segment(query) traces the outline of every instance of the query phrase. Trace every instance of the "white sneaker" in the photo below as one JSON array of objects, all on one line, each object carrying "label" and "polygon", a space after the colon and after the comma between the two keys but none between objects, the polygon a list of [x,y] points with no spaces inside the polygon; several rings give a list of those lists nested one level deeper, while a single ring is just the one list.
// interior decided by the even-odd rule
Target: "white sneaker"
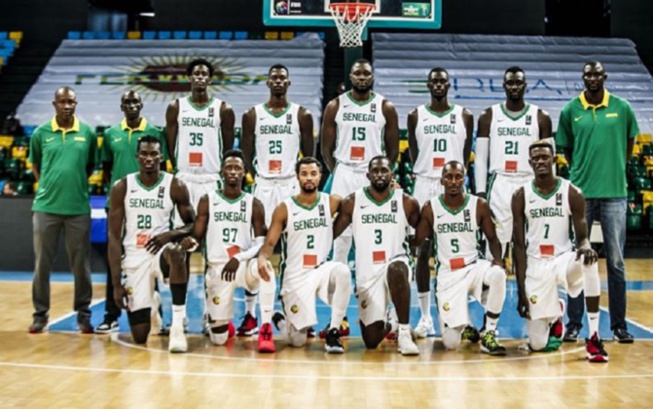
[{"label": "white sneaker", "polygon": [[186,352],[188,347],[186,338],[183,326],[179,325],[174,325],[170,327],[169,342],[169,352],[174,353],[179,353]]},{"label": "white sneaker", "polygon": [[400,329],[398,335],[398,350],[402,355],[406,356],[410,356],[419,355],[419,350],[417,346],[413,341],[410,330],[404,330]]},{"label": "white sneaker", "polygon": [[158,335],[161,331],[163,324],[162,318],[159,310],[161,303],[161,299],[159,293],[155,291],[152,296],[151,319],[151,326],[150,335]]},{"label": "white sneaker", "polygon": [[419,321],[417,326],[415,327],[414,332],[417,338],[425,338],[429,336],[435,336],[435,331],[433,321],[431,317],[422,316]]}]

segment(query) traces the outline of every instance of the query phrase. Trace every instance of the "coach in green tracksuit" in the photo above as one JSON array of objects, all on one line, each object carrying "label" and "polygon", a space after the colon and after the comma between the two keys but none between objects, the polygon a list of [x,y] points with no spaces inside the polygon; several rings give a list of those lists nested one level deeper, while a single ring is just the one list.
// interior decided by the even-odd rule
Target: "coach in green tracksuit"
[{"label": "coach in green tracksuit", "polygon": [[88,177],[93,169],[97,146],[96,135],[87,124],[82,123],[74,116],[77,103],[74,89],[63,87],[56,91],[54,101],[55,117],[35,130],[31,138],[29,159],[39,184],[33,203],[33,231],[35,258],[32,298],[34,307],[33,322],[29,329],[30,333],[41,333],[47,324],[50,305],[50,277],[52,262],[58,247],[60,232],[64,233],[66,249],[75,283],[74,303],[79,329],[84,333],[92,333],[93,329],[90,323],[91,312],[89,307],[92,297],[92,287],[90,269],[90,229],[91,223],[88,187]]},{"label": "coach in green tracksuit", "polygon": [[[163,164],[165,164],[166,153],[165,137],[160,129],[148,123],[146,119],[141,116],[143,105],[141,98],[135,91],[127,91],[122,95],[120,107],[125,117],[122,122],[113,126],[106,131],[101,151],[101,158],[103,165],[104,180],[111,186],[117,181],[131,173],[138,172],[137,151],[138,139],[146,135],[153,136],[161,141],[164,158]],[[117,321],[121,313],[120,309],[115,303],[113,295],[113,285],[108,264],[107,266],[106,300],[104,321],[95,329],[99,333],[108,333],[118,329]],[[109,196],[107,198],[107,213],[110,206]]]}]

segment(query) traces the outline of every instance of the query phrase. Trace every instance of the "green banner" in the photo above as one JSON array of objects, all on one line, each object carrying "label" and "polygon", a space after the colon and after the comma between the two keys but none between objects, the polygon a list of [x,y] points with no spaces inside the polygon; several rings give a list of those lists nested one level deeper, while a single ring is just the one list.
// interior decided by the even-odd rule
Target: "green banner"
[{"label": "green banner", "polygon": [[419,18],[429,17],[431,13],[431,3],[417,3],[412,2],[408,3],[402,3],[402,16],[407,17],[421,17]]}]

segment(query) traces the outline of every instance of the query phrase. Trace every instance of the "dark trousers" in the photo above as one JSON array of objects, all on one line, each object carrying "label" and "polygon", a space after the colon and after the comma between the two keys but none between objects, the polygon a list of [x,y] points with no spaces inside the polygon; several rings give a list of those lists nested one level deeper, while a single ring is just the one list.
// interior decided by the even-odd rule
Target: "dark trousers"
[{"label": "dark trousers", "polygon": [[[121,315],[121,310],[115,302],[113,295],[114,289],[108,254],[108,239],[109,231],[107,222],[107,252],[105,257],[107,274],[106,284],[105,303],[105,312],[104,321],[117,321]],[[107,211],[107,217],[108,215],[108,208]]]}]

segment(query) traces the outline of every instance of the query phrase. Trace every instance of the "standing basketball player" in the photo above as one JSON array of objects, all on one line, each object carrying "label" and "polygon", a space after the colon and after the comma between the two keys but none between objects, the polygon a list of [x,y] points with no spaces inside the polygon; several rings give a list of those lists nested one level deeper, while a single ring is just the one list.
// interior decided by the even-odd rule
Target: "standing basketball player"
[{"label": "standing basketball player", "polygon": [[[585,216],[585,199],[579,190],[568,181],[555,176],[553,172],[553,147],[547,143],[536,143],[529,147],[530,163],[535,173],[535,179],[517,190],[512,198],[512,209],[514,221],[514,259],[519,298],[518,313],[527,320],[527,328],[530,348],[535,351],[550,351],[558,349],[562,342],[563,332],[564,301],[558,298],[558,286],[563,287],[571,297],[577,297],[584,289],[590,337],[586,341],[586,357],[591,362],[607,362],[608,358],[599,335],[599,312],[600,282],[596,252],[591,248]],[[576,251],[570,236],[572,223],[576,239]]]},{"label": "standing basketball player", "polygon": [[[256,176],[253,194],[267,210],[265,224],[270,226],[273,210],[282,202],[293,195],[297,190],[295,167],[300,151],[304,157],[312,156],[314,148],[313,119],[309,110],[287,100],[287,91],[291,84],[287,67],[279,64],[270,67],[267,84],[271,94],[268,101],[251,108],[242,115],[242,136],[241,145],[248,170],[251,174]],[[259,328],[255,310],[256,295],[246,293],[246,314],[238,330],[238,335],[252,335]]]},{"label": "standing basketball player", "polygon": [[416,355],[420,353],[412,339],[409,324],[410,300],[410,282],[412,278],[412,261],[408,240],[409,227],[416,228],[419,220],[419,206],[416,200],[392,186],[394,175],[392,171],[392,162],[386,156],[376,156],[370,161],[368,174],[369,187],[360,188],[343,200],[340,211],[334,224],[334,237],[338,237],[348,226],[352,224],[356,259],[356,291],[359,307],[360,322],[363,340],[367,348],[374,349],[393,328],[386,321],[388,305],[391,299],[396,309],[398,324],[398,350],[404,355]]},{"label": "standing basketball player", "polygon": [[[329,102],[325,110],[322,127],[322,152],[326,165],[333,174],[331,193],[344,197],[369,184],[366,174],[371,158],[382,155],[388,157],[391,168],[396,161],[399,150],[398,121],[396,110],[391,102],[372,90],[374,80],[373,69],[369,61],[360,58],[352,66],[350,72],[352,90],[341,95]],[[334,241],[333,259],[346,264],[351,244],[351,229],[349,229]]]},{"label": "standing basketball player", "polygon": [[[440,182],[443,166],[452,160],[462,163],[466,166],[469,159],[473,137],[473,116],[470,111],[458,105],[450,104],[447,98],[450,85],[448,72],[442,67],[432,68],[428,76],[427,86],[431,95],[431,102],[418,107],[409,113],[407,122],[409,147],[413,168],[416,178],[413,196],[421,206],[434,197],[443,192],[443,186]],[[436,334],[430,312],[430,270],[429,263],[431,244],[427,241],[419,248],[416,275],[421,316],[415,331],[416,336],[421,338]]]},{"label": "standing basketball player", "polygon": [[264,206],[250,194],[241,191],[242,182],[245,176],[245,163],[241,152],[232,150],[225,153],[222,167],[223,189],[205,194],[199,201],[197,219],[194,226],[192,235],[181,243],[187,249],[193,248],[206,237],[205,250],[207,264],[206,279],[206,299],[210,341],[216,345],[224,345],[228,338],[228,327],[233,314],[233,299],[235,288],[240,287],[256,292],[261,288],[261,311],[263,324],[259,333],[258,346],[259,352],[274,352],[271,318],[274,305],[275,283],[274,274],[263,273],[259,274],[255,258],[263,244],[266,231]]},{"label": "standing basketball player", "polygon": [[232,148],[234,139],[234,112],[230,105],[210,95],[208,88],[213,78],[214,68],[210,62],[204,59],[195,59],[188,64],[187,73],[191,89],[191,96],[172,101],[166,110],[166,138],[176,171],[176,176],[187,184],[189,191],[192,205],[196,208],[200,198],[205,194],[214,191],[218,186],[222,157],[223,153]]},{"label": "standing basketball player", "polygon": [[[187,343],[184,333],[185,305],[188,275],[185,258],[186,254],[182,247],[175,243],[191,233],[194,211],[190,203],[188,191],[184,183],[170,174],[160,171],[162,152],[162,143],[155,136],[144,136],[139,140],[137,149],[139,172],[130,174],[114,184],[111,191],[111,207],[109,213],[109,259],[114,288],[114,300],[119,307],[126,309],[134,341],[139,344],[146,343],[150,329],[150,321],[155,279],[160,276],[169,280],[172,296],[173,312],[169,343],[169,352],[187,352]],[[181,228],[170,230],[170,222],[176,207],[185,225]]]},{"label": "standing basketball player", "polygon": [[343,353],[344,349],[340,340],[339,327],[347,308],[351,292],[350,271],[344,263],[327,261],[333,242],[332,219],[339,207],[341,199],[337,196],[331,196],[317,191],[321,178],[321,166],[315,158],[305,156],[296,165],[296,172],[300,187],[300,193],[285,200],[275,209],[265,243],[259,255],[258,264],[260,270],[269,268],[269,259],[278,240],[282,238],[282,257],[279,268],[281,276],[280,293],[283,303],[285,315],[280,313],[275,314],[274,322],[294,347],[302,347],[306,342],[308,329],[317,323],[316,308],[316,296],[332,307],[330,324],[327,331],[325,348],[328,353]]},{"label": "standing basketball player", "polygon": [[[535,105],[524,102],[524,96],[527,85],[525,73],[520,67],[510,67],[505,71],[503,85],[506,95],[506,101],[492,106],[485,110],[479,118],[476,144],[475,169],[476,193],[481,197],[487,197],[494,217],[497,223],[497,235],[502,247],[501,255],[506,258],[512,232],[512,215],[510,205],[513,192],[533,178],[533,173],[528,161],[528,148],[530,144],[542,139],[551,141],[552,131],[551,119],[547,113]],[[490,182],[486,189],[487,176],[490,172]]]},{"label": "standing basketball player", "polygon": [[[493,355],[506,355],[506,348],[496,340],[496,330],[505,297],[506,285],[506,276],[500,256],[501,247],[497,238],[489,206],[483,199],[464,192],[465,168],[461,162],[451,161],[444,166],[441,181],[444,187],[444,193],[434,197],[423,206],[415,240],[419,245],[427,238],[433,239],[436,252],[436,261],[437,281],[436,294],[443,342],[446,349],[457,349],[463,339],[478,342],[479,336],[475,328],[471,326],[468,304],[468,296],[472,296],[484,305],[486,312],[485,316],[486,330],[481,342],[481,352]],[[479,243],[481,230],[485,235],[495,259],[491,262],[480,258]]]}]

